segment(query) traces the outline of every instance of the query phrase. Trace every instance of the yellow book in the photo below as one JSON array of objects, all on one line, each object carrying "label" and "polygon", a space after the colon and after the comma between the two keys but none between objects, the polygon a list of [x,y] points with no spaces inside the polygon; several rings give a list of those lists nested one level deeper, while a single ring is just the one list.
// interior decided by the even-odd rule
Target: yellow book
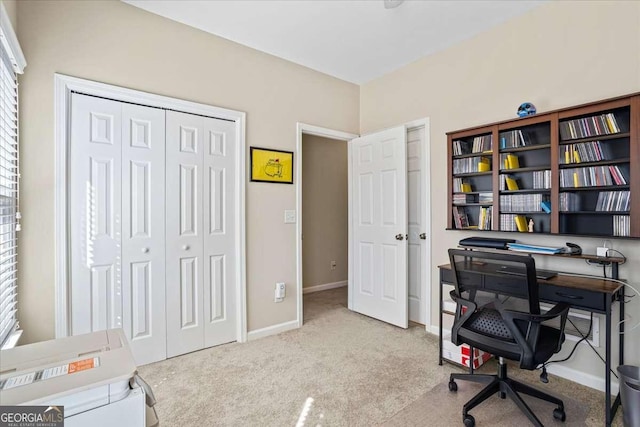
[{"label": "yellow book", "polygon": [[462,192],[470,192],[472,191],[471,186],[469,183],[463,183],[462,182],[461,187]]},{"label": "yellow book", "polygon": [[581,162],[578,150],[576,150],[578,149],[574,150],[574,159],[575,163],[579,163]]},{"label": "yellow book", "polygon": [[478,164],[478,172],[486,172],[491,170],[489,160],[485,158],[482,158]]},{"label": "yellow book", "polygon": [[515,220],[516,226],[519,232],[526,232],[528,231],[526,217],[519,215],[515,215]]},{"label": "yellow book", "polygon": [[518,187],[517,181],[509,176],[506,176],[505,180],[507,185],[507,189],[512,191],[515,190],[519,190],[519,185]]},{"label": "yellow book", "polygon": [[579,179],[578,174],[579,173],[575,172],[574,171],[573,176],[574,187],[580,187],[579,183]]},{"label": "yellow book", "polygon": [[566,146],[565,147],[565,164],[569,164],[570,162],[570,146],[568,145]]},{"label": "yellow book", "polygon": [[506,157],[507,162],[508,164],[508,168],[506,169],[515,169],[519,168],[519,161],[517,156],[512,154],[508,154]]}]

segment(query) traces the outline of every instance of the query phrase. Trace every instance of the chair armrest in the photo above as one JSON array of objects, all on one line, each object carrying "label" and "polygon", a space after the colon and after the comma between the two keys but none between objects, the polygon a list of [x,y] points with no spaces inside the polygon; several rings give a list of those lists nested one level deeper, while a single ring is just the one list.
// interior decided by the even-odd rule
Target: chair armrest
[{"label": "chair armrest", "polygon": [[538,315],[534,314],[525,313],[517,311],[509,310],[504,309],[504,313],[509,313],[510,317],[515,319],[522,320],[529,322],[533,322],[540,323],[545,321],[550,320],[559,316],[566,316],[570,307],[568,303],[558,303],[550,310],[545,313],[539,314]]}]

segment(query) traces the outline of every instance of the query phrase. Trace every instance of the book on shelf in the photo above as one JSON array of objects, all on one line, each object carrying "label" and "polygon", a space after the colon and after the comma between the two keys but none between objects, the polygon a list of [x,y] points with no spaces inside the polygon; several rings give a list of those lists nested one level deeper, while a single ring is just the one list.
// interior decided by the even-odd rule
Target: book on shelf
[{"label": "book on shelf", "polygon": [[613,113],[604,114],[570,120],[559,122],[561,139],[567,140],[614,134],[622,132]]},{"label": "book on shelf", "polygon": [[469,228],[469,223],[467,215],[464,208],[457,207],[453,207],[453,216],[455,228],[462,229]]},{"label": "book on shelf", "polygon": [[492,207],[481,207],[479,211],[478,226],[477,228],[480,230],[491,230],[491,221]]},{"label": "book on shelf", "polygon": [[466,204],[475,202],[475,196],[471,194],[459,193],[453,195],[453,204],[456,205]]},{"label": "book on shelf", "polygon": [[550,194],[534,193],[532,194],[506,194],[500,195],[500,210],[506,212],[542,212],[543,210],[541,203],[550,200]]},{"label": "book on shelf", "polygon": [[481,204],[487,203],[492,203],[493,201],[493,192],[479,192],[478,195],[478,202]]},{"label": "book on shelf", "polygon": [[500,174],[500,190],[503,191],[507,190],[512,191],[519,190],[519,187],[517,181],[514,177],[510,175],[506,175],[502,174],[501,176]]},{"label": "book on shelf", "polygon": [[453,159],[453,174],[460,174],[482,172],[486,172],[491,170],[491,163],[489,157],[476,156],[478,157],[471,157],[460,159]]},{"label": "book on shelf", "polygon": [[571,144],[567,144],[560,147],[559,159],[561,164],[572,164],[586,162],[593,162],[611,160],[612,156],[608,144],[604,144],[599,141],[591,141],[587,142]]},{"label": "book on shelf", "polygon": [[624,237],[630,237],[630,215],[612,215],[613,227],[613,236]]},{"label": "book on shelf", "polygon": [[454,178],[453,181],[453,192],[458,193],[462,192],[469,193],[467,192],[472,192],[472,188],[470,184],[462,179],[463,178]]},{"label": "book on shelf", "polygon": [[488,153],[492,151],[492,136],[490,133],[489,135],[479,136],[474,137],[472,147],[472,153]]},{"label": "book on shelf", "polygon": [[514,218],[515,225],[518,232],[527,232],[528,230],[526,217],[521,215],[515,215]]},{"label": "book on shelf", "polygon": [[540,171],[532,171],[533,183],[533,189],[551,189],[551,170],[544,170]]},{"label": "book on shelf", "polygon": [[626,166],[610,165],[608,166],[592,166],[588,167],[564,169],[560,170],[560,187],[563,188],[573,187],[577,188],[584,187],[600,186],[623,185],[628,184],[628,171]]},{"label": "book on shelf", "polygon": [[560,208],[560,212],[576,212],[581,210],[581,200],[578,194],[566,192],[562,192],[559,196],[560,196],[559,204]]},{"label": "book on shelf", "polygon": [[520,167],[519,162],[518,156],[513,154],[501,154],[501,161],[503,165],[503,169],[517,169]]},{"label": "book on shelf", "polygon": [[617,211],[621,212],[630,210],[630,191],[604,191],[598,193],[598,197],[595,209],[596,212]]},{"label": "book on shelf", "polygon": [[466,141],[458,140],[454,140],[453,143],[453,154],[456,155],[462,155],[469,154],[470,152],[469,145]]},{"label": "book on shelf", "polygon": [[513,131],[501,132],[500,135],[500,148],[505,149],[523,147],[535,144],[533,134],[520,130],[511,130]]},{"label": "book on shelf", "polygon": [[541,202],[540,205],[542,209],[545,213],[551,213],[551,202],[547,200]]}]

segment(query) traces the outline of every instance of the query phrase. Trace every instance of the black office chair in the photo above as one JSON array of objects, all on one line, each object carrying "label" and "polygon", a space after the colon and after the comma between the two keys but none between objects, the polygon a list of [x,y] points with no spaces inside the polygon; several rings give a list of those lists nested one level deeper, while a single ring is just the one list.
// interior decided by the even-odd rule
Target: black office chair
[{"label": "black office chair", "polygon": [[[553,412],[554,418],[564,422],[566,417],[562,400],[507,377],[507,366],[504,359],[519,361],[521,369],[533,370],[560,350],[564,339],[564,327],[569,307],[566,303],[560,303],[544,314],[540,314],[537,279],[534,259],[530,256],[477,251],[450,249],[449,255],[455,279],[455,288],[450,295],[457,304],[454,323],[452,329],[452,342],[457,345],[466,343],[472,347],[492,354],[499,358],[497,375],[471,374],[450,374],[449,391],[457,392],[457,379],[489,384],[463,406],[463,420],[465,427],[475,426],[475,419],[467,412],[498,392],[503,400],[508,395],[536,426],[543,425],[518,393],[523,393],[556,404],[557,408]],[[543,324],[559,317],[559,329]],[[508,309],[506,305],[518,305],[524,306],[517,309]]]}]

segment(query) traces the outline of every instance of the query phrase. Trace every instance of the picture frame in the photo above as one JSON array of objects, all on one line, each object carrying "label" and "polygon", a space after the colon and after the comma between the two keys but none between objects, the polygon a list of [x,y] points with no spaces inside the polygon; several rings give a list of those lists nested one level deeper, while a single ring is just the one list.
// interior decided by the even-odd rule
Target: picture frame
[{"label": "picture frame", "polygon": [[255,182],[261,182],[287,184],[293,184],[293,152],[257,147],[250,147],[250,181]]}]

